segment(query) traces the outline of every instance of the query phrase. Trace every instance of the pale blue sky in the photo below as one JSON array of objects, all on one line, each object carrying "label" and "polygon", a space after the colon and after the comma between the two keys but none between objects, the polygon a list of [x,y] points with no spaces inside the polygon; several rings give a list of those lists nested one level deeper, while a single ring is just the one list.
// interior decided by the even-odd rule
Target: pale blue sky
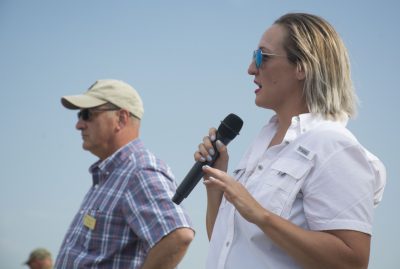
[{"label": "pale blue sky", "polygon": [[[97,159],[88,152],[82,151],[80,134],[75,130],[76,114],[63,108],[60,103],[60,96],[84,92],[97,78],[112,78],[124,80],[134,86],[142,96],[145,106],[141,135],[147,147],[170,164],[179,183],[193,164],[193,153],[210,126],[219,126],[219,121],[232,111],[244,120],[242,132],[230,145],[231,169],[235,166],[242,153],[272,113],[254,106],[254,79],[246,74],[252,53],[265,29],[277,18],[287,12],[307,12],[319,15],[330,21],[341,35],[349,50],[352,66],[352,75],[361,104],[358,117],[349,123],[349,127],[362,143],[386,163],[388,182],[382,204],[377,208],[374,225],[370,269],[400,268],[399,241],[400,170],[397,155],[400,149],[398,141],[399,125],[397,117],[400,97],[398,86],[400,54],[398,50],[400,34],[398,16],[400,5],[398,1],[260,1],[256,0],[182,1],[173,0],[165,1],[101,1],[97,0],[71,1],[42,1],[0,0],[0,92],[1,122],[0,147],[3,153],[0,159],[0,268],[18,269],[34,247],[44,246],[56,255],[67,228],[91,182],[88,167]],[[208,247],[204,226],[205,190],[200,183],[183,203],[191,216],[197,231],[196,237],[181,265],[181,269],[203,269]]]}]

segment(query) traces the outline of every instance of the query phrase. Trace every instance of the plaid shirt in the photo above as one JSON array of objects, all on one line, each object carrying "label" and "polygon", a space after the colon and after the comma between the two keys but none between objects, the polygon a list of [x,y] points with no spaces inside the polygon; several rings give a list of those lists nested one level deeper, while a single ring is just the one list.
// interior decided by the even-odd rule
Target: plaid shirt
[{"label": "plaid shirt", "polygon": [[61,246],[55,265],[55,269],[90,268],[140,268],[144,261],[150,249],[161,239],[176,229],[182,227],[190,227],[190,220],[179,205],[174,204],[171,200],[176,188],[172,173],[165,163],[158,159],[143,146],[141,140],[137,139],[122,148],[104,161],[98,161],[89,168],[93,178],[93,184],[83,201],[79,211],[73,220]]}]

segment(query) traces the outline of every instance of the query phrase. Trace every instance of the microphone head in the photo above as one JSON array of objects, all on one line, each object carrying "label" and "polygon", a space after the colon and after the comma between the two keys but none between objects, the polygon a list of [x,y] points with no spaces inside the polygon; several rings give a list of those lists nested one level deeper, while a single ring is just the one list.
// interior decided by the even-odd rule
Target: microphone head
[{"label": "microphone head", "polygon": [[232,113],[231,113],[223,120],[218,128],[218,132],[220,136],[226,138],[230,140],[234,139],[239,133],[243,125],[243,120],[238,116]]}]

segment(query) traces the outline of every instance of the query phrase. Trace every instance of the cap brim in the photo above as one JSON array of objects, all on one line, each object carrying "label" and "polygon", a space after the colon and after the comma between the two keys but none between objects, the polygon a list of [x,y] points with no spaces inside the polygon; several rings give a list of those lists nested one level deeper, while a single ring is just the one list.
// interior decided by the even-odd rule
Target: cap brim
[{"label": "cap brim", "polygon": [[85,95],[75,95],[73,96],[64,96],[61,98],[61,102],[63,106],[69,109],[73,109],[90,108],[102,105],[108,102],[91,96]]}]

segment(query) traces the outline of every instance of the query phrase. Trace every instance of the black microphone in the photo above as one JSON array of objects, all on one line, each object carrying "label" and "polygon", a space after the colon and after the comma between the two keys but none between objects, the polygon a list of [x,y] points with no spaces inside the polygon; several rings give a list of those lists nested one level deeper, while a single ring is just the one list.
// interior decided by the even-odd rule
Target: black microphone
[{"label": "black microphone", "polygon": [[219,139],[225,146],[238,135],[243,125],[242,119],[236,115],[231,113],[223,120],[218,128],[216,135],[216,139],[213,143],[214,148],[216,153],[212,156],[212,160],[204,162],[197,161],[186,176],[177,189],[175,194],[172,199],[173,203],[179,204],[187,197],[197,184],[204,175],[202,168],[205,165],[213,166],[216,160],[220,156],[216,148],[215,142]]}]

